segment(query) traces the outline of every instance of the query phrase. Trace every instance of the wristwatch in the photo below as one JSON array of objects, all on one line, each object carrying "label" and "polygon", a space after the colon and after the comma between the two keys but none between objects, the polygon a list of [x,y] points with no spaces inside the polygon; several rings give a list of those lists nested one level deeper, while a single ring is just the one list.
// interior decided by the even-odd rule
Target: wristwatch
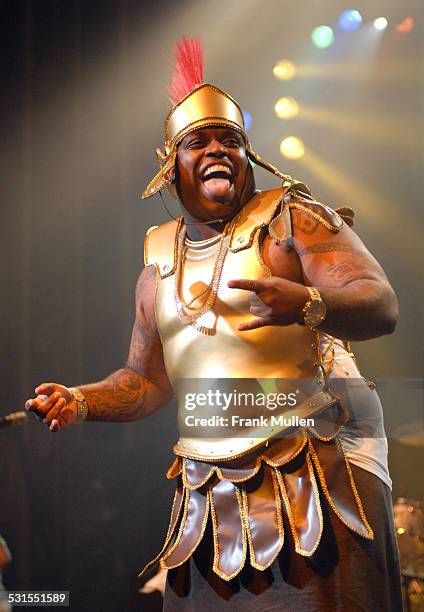
[{"label": "wristwatch", "polygon": [[324,301],[323,301],[319,292],[315,287],[311,287],[307,286],[306,288],[310,294],[310,298],[305,305],[302,311],[303,316],[305,325],[311,328],[315,328],[323,322],[326,316],[326,307]]}]

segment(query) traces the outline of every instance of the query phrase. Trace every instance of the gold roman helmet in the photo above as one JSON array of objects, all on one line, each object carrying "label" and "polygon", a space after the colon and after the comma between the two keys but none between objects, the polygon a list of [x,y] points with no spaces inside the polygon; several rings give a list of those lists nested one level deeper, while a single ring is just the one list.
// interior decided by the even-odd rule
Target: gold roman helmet
[{"label": "gold roman helmet", "polygon": [[152,196],[165,186],[176,198],[176,192],[170,178],[174,173],[174,169],[178,145],[187,134],[198,129],[209,127],[229,127],[239,132],[244,138],[249,159],[285,181],[292,182],[291,178],[284,175],[275,167],[261,158],[252,148],[245,130],[243,114],[239,105],[229,94],[213,85],[203,82],[203,58],[200,40],[183,38],[177,45],[176,54],[177,61],[172,83],[168,90],[173,107],[168,114],[165,123],[165,153],[157,148],[156,152],[160,170],[150,182],[142,194],[143,199]]}]

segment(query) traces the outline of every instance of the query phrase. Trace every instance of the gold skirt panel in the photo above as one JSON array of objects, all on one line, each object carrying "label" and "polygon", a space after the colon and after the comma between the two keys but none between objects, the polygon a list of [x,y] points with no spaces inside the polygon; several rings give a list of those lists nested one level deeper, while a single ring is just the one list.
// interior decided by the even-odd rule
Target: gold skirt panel
[{"label": "gold skirt panel", "polygon": [[336,516],[351,530],[365,539],[373,539],[373,531],[367,520],[351,469],[337,434],[323,438],[305,429],[299,429],[297,438],[282,438],[246,457],[232,462],[211,464],[188,458],[177,457],[167,473],[168,478],[177,478],[177,486],[168,531],[162,551],[141,571],[140,576],[159,563],[164,568],[176,568],[189,559],[201,542],[208,522],[212,530],[214,546],[213,571],[226,582],[238,575],[247,562],[257,570],[264,570],[275,561],[287,538],[292,538],[296,552],[302,556],[311,557],[319,546],[325,527],[320,497],[325,499]]}]

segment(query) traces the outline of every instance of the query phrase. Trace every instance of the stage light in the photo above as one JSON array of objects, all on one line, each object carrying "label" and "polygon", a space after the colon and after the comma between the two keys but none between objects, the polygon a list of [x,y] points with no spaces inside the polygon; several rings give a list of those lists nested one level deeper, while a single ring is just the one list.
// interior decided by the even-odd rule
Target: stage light
[{"label": "stage light", "polygon": [[304,154],[305,150],[304,144],[302,140],[294,136],[290,136],[283,139],[280,145],[280,152],[282,156],[291,159],[297,159],[301,158]]},{"label": "stage light", "polygon": [[354,9],[347,9],[341,13],[338,22],[339,26],[342,30],[349,31],[353,31],[360,27],[362,20],[362,16],[358,10]]},{"label": "stage light", "polygon": [[332,45],[334,41],[334,34],[332,29],[328,26],[322,25],[324,26],[319,26],[312,31],[311,37],[313,44],[318,48],[326,48]]},{"label": "stage light", "polygon": [[373,23],[375,29],[376,29],[379,31],[381,31],[387,28],[388,24],[388,20],[384,17],[380,17],[376,19],[375,19]]},{"label": "stage light", "polygon": [[252,117],[250,113],[246,111],[243,111],[243,115],[245,130],[248,132],[252,124]]},{"label": "stage light", "polygon": [[273,67],[273,73],[275,77],[279,80],[290,80],[294,75],[296,71],[295,65],[288,60],[281,60]]},{"label": "stage light", "polygon": [[396,26],[396,31],[402,33],[407,33],[411,31],[413,29],[414,25],[414,21],[409,15],[408,17],[404,17],[406,18]]},{"label": "stage light", "polygon": [[275,112],[278,117],[282,119],[290,119],[296,116],[299,112],[299,106],[295,99],[290,97],[282,97],[276,102],[275,107]]}]

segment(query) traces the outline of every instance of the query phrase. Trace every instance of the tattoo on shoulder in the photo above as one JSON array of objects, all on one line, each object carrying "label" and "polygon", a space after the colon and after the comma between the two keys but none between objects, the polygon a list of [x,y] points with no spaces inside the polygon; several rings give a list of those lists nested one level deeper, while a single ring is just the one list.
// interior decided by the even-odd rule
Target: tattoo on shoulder
[{"label": "tattoo on shoulder", "polygon": [[144,269],[139,278],[136,291],[136,307],[138,313],[134,323],[130,346],[128,361],[128,366],[139,372],[144,372],[151,357],[151,350],[153,346],[158,340],[158,334],[153,314],[146,314],[153,308],[145,309],[146,299],[154,300],[154,289],[152,285],[148,287],[149,281],[156,273],[156,269],[153,265]]},{"label": "tattoo on shoulder", "polygon": [[299,254],[301,256],[312,254],[316,254],[332,252],[343,252],[350,253],[354,257],[364,257],[363,253],[346,243],[330,242],[324,243],[317,243],[309,246],[303,249]]},{"label": "tattoo on shoulder", "polygon": [[319,221],[306,214],[302,214],[296,211],[292,211],[293,225],[301,232],[309,235],[315,233],[320,223]]}]

